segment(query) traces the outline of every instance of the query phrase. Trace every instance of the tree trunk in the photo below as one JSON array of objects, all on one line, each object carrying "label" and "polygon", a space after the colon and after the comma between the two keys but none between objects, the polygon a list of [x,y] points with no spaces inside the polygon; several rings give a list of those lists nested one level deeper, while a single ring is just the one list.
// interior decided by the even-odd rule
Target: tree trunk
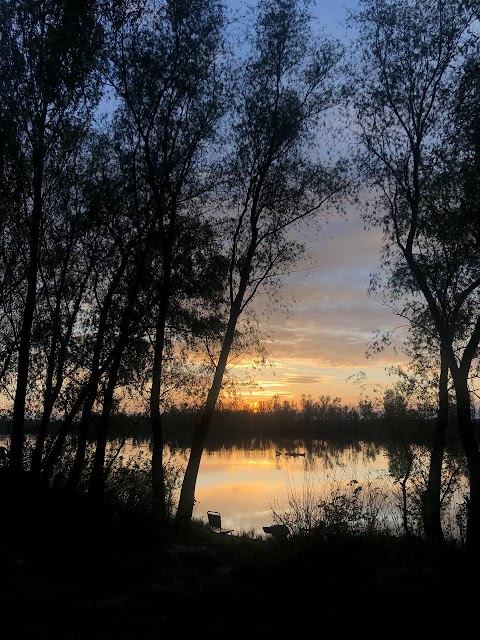
[{"label": "tree trunk", "polygon": [[42,466],[40,481],[43,485],[48,485],[52,477],[56,463],[60,457],[67,436],[70,431],[73,421],[82,403],[76,403],[74,407],[64,419],[60,427],[52,446],[45,457]]},{"label": "tree trunk", "polygon": [[137,300],[141,269],[139,268],[134,282],[131,286],[128,300],[121,319],[118,338],[114,351],[113,360],[111,364],[100,423],[97,431],[96,446],[93,467],[90,479],[88,493],[91,504],[95,507],[99,507],[103,503],[105,479],[104,468],[109,425],[115,389],[117,385],[121,361],[128,342],[133,311]]},{"label": "tree trunk", "polygon": [[60,299],[57,298],[55,312],[54,325],[48,359],[44,396],[43,410],[30,468],[32,478],[39,479],[44,448],[47,433],[55,400],[58,395],[54,393],[54,388],[53,381],[55,370],[55,357],[60,330],[59,329]]},{"label": "tree trunk", "polygon": [[43,456],[46,438],[54,404],[54,400],[52,397],[52,389],[47,387],[45,394],[45,401],[36,441],[34,450],[32,455],[32,459],[30,469],[32,479],[39,480],[41,468],[41,463]]},{"label": "tree trunk", "polygon": [[[168,518],[167,514],[164,471],[163,464],[163,448],[164,444],[163,433],[163,428],[161,414],[159,408],[152,410],[150,415],[152,434],[152,467],[151,471],[152,487],[152,514],[154,519],[158,524],[162,524],[166,523]],[[156,394],[152,394],[153,402],[156,402]]]},{"label": "tree trunk", "polygon": [[[9,465],[13,472],[23,472],[23,454],[25,422],[25,407],[29,373],[31,336],[35,309],[36,305],[38,264],[40,244],[40,232],[43,209],[43,144],[34,154],[33,203],[30,222],[29,249],[29,260],[27,280],[27,291],[20,334],[20,342],[18,355],[17,378],[12,421]],[[43,126],[40,126],[39,139],[43,141]]]},{"label": "tree trunk", "polygon": [[449,404],[448,391],[448,364],[443,350],[441,350],[441,367],[438,394],[439,399],[438,406],[438,414],[434,429],[432,446],[430,454],[430,463],[427,487],[422,497],[422,514],[425,537],[433,542],[445,543],[441,522],[441,487],[442,469],[448,423]]},{"label": "tree trunk", "polygon": [[468,501],[467,534],[467,544],[469,548],[480,550],[480,449],[475,434],[471,412],[471,401],[468,386],[468,379],[472,360],[478,348],[480,337],[480,318],[477,318],[476,324],[468,343],[464,350],[460,367],[458,364],[454,349],[452,336],[440,309],[437,305],[434,296],[427,283],[425,277],[412,252],[413,232],[411,232],[409,246],[402,250],[409,266],[427,302],[441,342],[441,348],[444,352],[454,383],[457,408],[457,414],[458,428],[467,462],[470,485],[470,493]]},{"label": "tree trunk", "polygon": [[97,396],[98,384],[100,377],[100,363],[102,351],[104,346],[108,317],[111,309],[113,297],[125,272],[130,252],[126,250],[122,255],[122,260],[110,283],[101,311],[99,321],[91,363],[91,371],[89,383],[89,391],[82,411],[82,415],[79,427],[78,434],[77,448],[73,465],[68,481],[69,490],[74,491],[79,482],[85,460],[89,426],[92,410]]},{"label": "tree trunk", "polygon": [[164,437],[162,419],[160,407],[161,397],[161,388],[163,373],[163,362],[165,345],[166,327],[170,304],[173,252],[176,231],[177,205],[176,198],[172,200],[168,218],[168,230],[164,228],[162,201],[156,185],[155,171],[147,148],[147,164],[149,168],[149,177],[150,185],[156,201],[156,219],[160,227],[162,242],[161,246],[163,262],[159,293],[159,310],[155,328],[155,337],[152,373],[152,383],[150,395],[150,419],[152,434],[152,468],[151,472],[152,492],[152,517],[157,524],[164,525],[168,521],[163,460]]},{"label": "tree trunk", "polygon": [[195,500],[195,491],[198,473],[206,439],[213,417],[215,408],[221,388],[224,374],[234,337],[236,326],[240,313],[242,296],[237,297],[231,313],[223,341],[222,348],[216,368],[214,377],[200,421],[195,425],[193,434],[190,454],[182,485],[175,521],[178,526],[185,526],[189,524],[192,517]]},{"label": "tree trunk", "polygon": [[402,521],[404,533],[406,538],[411,538],[411,533],[408,518],[408,494],[407,487],[411,472],[414,457],[410,446],[404,447],[404,453],[407,462],[407,466],[403,477],[400,483],[402,494]]},{"label": "tree trunk", "polygon": [[62,388],[64,377],[64,366],[67,354],[67,350],[71,337],[76,318],[81,305],[84,290],[93,265],[91,265],[77,292],[77,296],[71,314],[69,315],[65,333],[61,335],[61,303],[64,295],[66,278],[70,265],[71,245],[66,254],[62,267],[61,278],[56,295],[55,311],[53,315],[53,328],[49,353],[42,416],[30,469],[32,478],[36,480],[40,479],[42,460],[44,453],[45,442],[54,406]]},{"label": "tree trunk", "polygon": [[43,461],[40,479],[43,484],[48,484],[53,474],[54,468],[62,452],[66,438],[70,431],[73,422],[80,408],[85,401],[89,391],[92,380],[91,378],[87,384],[83,387],[70,411],[65,417],[60,427],[55,440],[50,450]]},{"label": "tree trunk", "polygon": [[117,358],[111,369],[105,394],[101,418],[97,429],[96,446],[93,466],[90,478],[88,492],[89,503],[95,508],[102,507],[104,496],[104,487],[105,483],[104,470],[106,450],[110,417],[113,405],[113,397],[117,382],[120,359]]},{"label": "tree trunk", "polygon": [[82,413],[78,430],[77,441],[77,446],[74,460],[68,480],[68,488],[70,492],[74,492],[78,486],[85,461],[88,438],[88,433],[93,407],[97,396],[98,386],[95,382],[92,388],[82,410]]},{"label": "tree trunk", "polygon": [[151,392],[150,397],[150,418],[152,435],[152,514],[154,519],[160,524],[166,523],[167,515],[164,472],[163,463],[163,451],[164,443],[162,419],[160,408],[164,345],[169,293],[165,289],[166,285],[164,283],[161,297],[162,301],[156,328]]},{"label": "tree trunk", "polygon": [[470,491],[468,500],[466,545],[469,549],[480,550],[480,455],[479,446],[475,435],[471,409],[471,400],[468,385],[467,374],[457,369],[453,375],[456,394],[458,427],[463,447],[467,461],[470,485]]}]

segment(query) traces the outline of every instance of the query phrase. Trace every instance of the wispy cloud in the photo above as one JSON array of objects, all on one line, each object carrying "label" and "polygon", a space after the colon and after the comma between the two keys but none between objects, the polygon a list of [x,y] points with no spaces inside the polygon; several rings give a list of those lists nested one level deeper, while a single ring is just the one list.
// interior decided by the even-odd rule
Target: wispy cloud
[{"label": "wispy cloud", "polygon": [[282,381],[283,384],[288,385],[307,385],[316,384],[320,383],[324,378],[321,376],[291,375],[293,376],[286,376]]},{"label": "wispy cloud", "polygon": [[[373,387],[390,383],[386,370],[390,365],[405,362],[405,357],[401,351],[402,320],[387,307],[368,295],[369,276],[380,264],[381,235],[378,230],[365,230],[358,212],[352,212],[348,220],[335,219],[325,230],[326,237],[309,241],[311,262],[318,266],[309,271],[300,271],[284,277],[283,296],[287,309],[265,311],[264,327],[269,337],[267,344],[274,366],[273,372],[265,372],[259,379],[264,394],[277,394],[299,397],[303,394],[328,394],[341,397],[354,405],[363,391],[348,380],[352,375],[365,372]],[[398,336],[390,348],[372,358],[367,357],[366,352],[377,330],[392,330],[398,327]]]}]

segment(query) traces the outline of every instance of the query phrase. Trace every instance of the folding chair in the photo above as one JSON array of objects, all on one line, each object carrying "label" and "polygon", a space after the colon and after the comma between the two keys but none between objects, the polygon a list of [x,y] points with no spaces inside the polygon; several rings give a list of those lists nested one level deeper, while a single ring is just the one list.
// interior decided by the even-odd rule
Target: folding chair
[{"label": "folding chair", "polygon": [[219,512],[215,511],[207,511],[207,514],[211,532],[222,535],[226,535],[232,533],[234,529],[223,529],[221,523],[221,516]]}]

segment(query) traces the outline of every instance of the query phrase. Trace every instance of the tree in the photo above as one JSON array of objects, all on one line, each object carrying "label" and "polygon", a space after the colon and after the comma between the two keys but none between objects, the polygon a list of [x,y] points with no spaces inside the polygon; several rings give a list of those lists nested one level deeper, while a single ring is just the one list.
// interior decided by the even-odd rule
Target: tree
[{"label": "tree", "polygon": [[224,375],[241,316],[258,293],[274,283],[280,273],[295,264],[302,252],[302,246],[292,239],[291,232],[297,223],[313,220],[324,203],[340,190],[343,183],[337,172],[329,172],[308,155],[307,150],[315,136],[320,115],[335,103],[334,72],[340,56],[339,47],[329,42],[311,46],[312,38],[305,1],[261,0],[258,5],[250,55],[238,70],[229,145],[230,160],[224,164],[229,168],[227,188],[222,194],[225,235],[224,244],[228,248],[229,270],[226,286],[226,328],[215,358],[215,370],[209,391],[198,422],[195,426],[189,458],[182,486],[176,517],[177,524],[185,524],[191,520],[194,504],[195,488],[204,445],[221,389]]},{"label": "tree", "polygon": [[111,16],[109,38],[109,80],[115,90],[125,122],[134,133],[142,160],[152,204],[152,213],[159,250],[157,263],[160,274],[153,284],[157,291],[155,318],[150,403],[150,414],[153,444],[152,457],[153,513],[161,522],[167,519],[163,473],[162,385],[168,337],[168,321],[174,295],[173,282],[178,264],[178,249],[182,216],[198,216],[201,196],[209,190],[208,150],[216,134],[216,126],[224,111],[223,75],[219,66],[223,51],[223,16],[221,4],[217,1],[193,0],[167,0],[163,2],[120,3],[119,9]]},{"label": "tree", "polygon": [[[426,302],[418,296],[414,280],[408,267],[401,256],[392,256],[391,252],[386,252],[383,268],[386,277],[384,281],[376,273],[371,279],[370,293],[381,292],[383,301],[400,317],[408,321],[408,334],[403,346],[404,353],[410,358],[408,371],[397,367],[392,368],[392,372],[399,376],[403,394],[407,396],[415,404],[417,413],[422,414],[428,419],[436,413],[430,452],[430,461],[427,486],[422,496],[422,509],[424,532],[427,538],[440,542],[444,541],[441,520],[443,464],[450,419],[450,380],[448,364],[445,353],[441,348],[439,339]],[[443,287],[440,277],[436,278],[435,274],[442,274],[441,269],[436,269],[430,265],[431,272],[430,277],[437,291],[441,291]],[[382,334],[380,340],[375,340],[372,346],[375,351],[381,351],[390,341],[390,334]]]},{"label": "tree", "polygon": [[409,270],[416,291],[425,301],[455,388],[459,430],[468,465],[470,480],[467,544],[474,547],[480,545],[480,452],[474,433],[468,384],[469,372],[478,347],[480,336],[479,292],[480,280],[477,240],[468,221],[478,219],[477,212],[469,206],[461,216],[461,202],[451,189],[453,185],[446,178],[450,173],[441,159],[452,113],[449,97],[457,77],[455,73],[463,63],[463,53],[468,43],[468,31],[474,16],[467,3],[456,0],[411,3],[403,0],[364,0],[355,18],[361,37],[357,44],[361,54],[354,103],[358,126],[357,134],[365,151],[359,159],[366,185],[375,189],[378,196],[370,221],[384,227],[387,260],[402,259]]},{"label": "tree", "polygon": [[43,229],[41,246],[42,258],[38,266],[38,288],[35,321],[32,329],[31,352],[31,389],[38,388],[41,393],[38,410],[41,415],[30,467],[32,477],[38,481],[50,424],[55,408],[58,412],[67,380],[77,374],[80,366],[74,336],[79,327],[79,316],[91,285],[91,277],[99,258],[97,243],[97,227],[89,217],[89,212],[85,206],[86,181],[89,177],[86,171],[85,152],[89,145],[77,144],[77,150],[66,160],[61,176],[58,176],[55,191],[56,198],[49,208],[49,224]]},{"label": "tree", "polygon": [[[124,334],[120,329],[125,308],[129,306],[129,301],[138,294],[132,283],[137,263],[135,259],[138,253],[142,254],[142,242],[149,230],[143,222],[141,207],[132,205],[141,201],[139,194],[135,200],[131,192],[131,179],[121,171],[126,167],[120,156],[116,154],[107,132],[100,134],[92,134],[84,151],[82,174],[77,175],[75,203],[81,206],[81,241],[80,251],[88,261],[91,274],[81,300],[81,311],[75,330],[75,339],[71,345],[70,374],[63,388],[63,419],[54,442],[43,463],[42,480],[48,482],[77,414],[81,411],[75,460],[70,477],[71,486],[76,485],[84,461],[88,429],[94,405],[100,400],[102,385],[111,374],[121,356]],[[96,474],[100,463],[100,453],[97,457]],[[97,433],[100,451],[102,442]],[[105,408],[104,421],[108,412]]]},{"label": "tree", "polygon": [[[38,266],[42,251],[41,242],[42,229],[47,223],[48,202],[53,196],[56,178],[61,173],[64,160],[73,150],[70,132],[85,116],[85,111],[96,97],[96,85],[93,78],[101,34],[96,21],[95,2],[74,3],[70,0],[38,2],[30,0],[9,0],[0,4],[0,130],[6,133],[6,144],[1,145],[2,157],[0,164],[3,173],[2,180],[9,184],[3,192],[13,191],[13,200],[2,198],[2,222],[9,228],[8,237],[16,239],[7,249],[13,250],[24,262],[21,282],[24,299],[18,315],[19,326],[17,332],[18,354],[9,464],[13,471],[21,471],[23,466],[24,423],[30,359],[30,348],[37,294]],[[9,267],[16,259],[10,250]]]},{"label": "tree", "polygon": [[365,420],[373,420],[378,418],[378,412],[376,411],[372,400],[365,398],[359,400],[358,411],[360,419]]}]

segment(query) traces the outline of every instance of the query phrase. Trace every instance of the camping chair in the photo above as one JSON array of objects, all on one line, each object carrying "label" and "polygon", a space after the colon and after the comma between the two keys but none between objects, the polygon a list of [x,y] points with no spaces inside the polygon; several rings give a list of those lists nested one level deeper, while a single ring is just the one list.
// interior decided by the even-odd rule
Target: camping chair
[{"label": "camping chair", "polygon": [[230,534],[234,529],[222,529],[221,520],[221,516],[219,512],[215,511],[207,511],[207,514],[211,532],[218,534],[225,535]]}]

